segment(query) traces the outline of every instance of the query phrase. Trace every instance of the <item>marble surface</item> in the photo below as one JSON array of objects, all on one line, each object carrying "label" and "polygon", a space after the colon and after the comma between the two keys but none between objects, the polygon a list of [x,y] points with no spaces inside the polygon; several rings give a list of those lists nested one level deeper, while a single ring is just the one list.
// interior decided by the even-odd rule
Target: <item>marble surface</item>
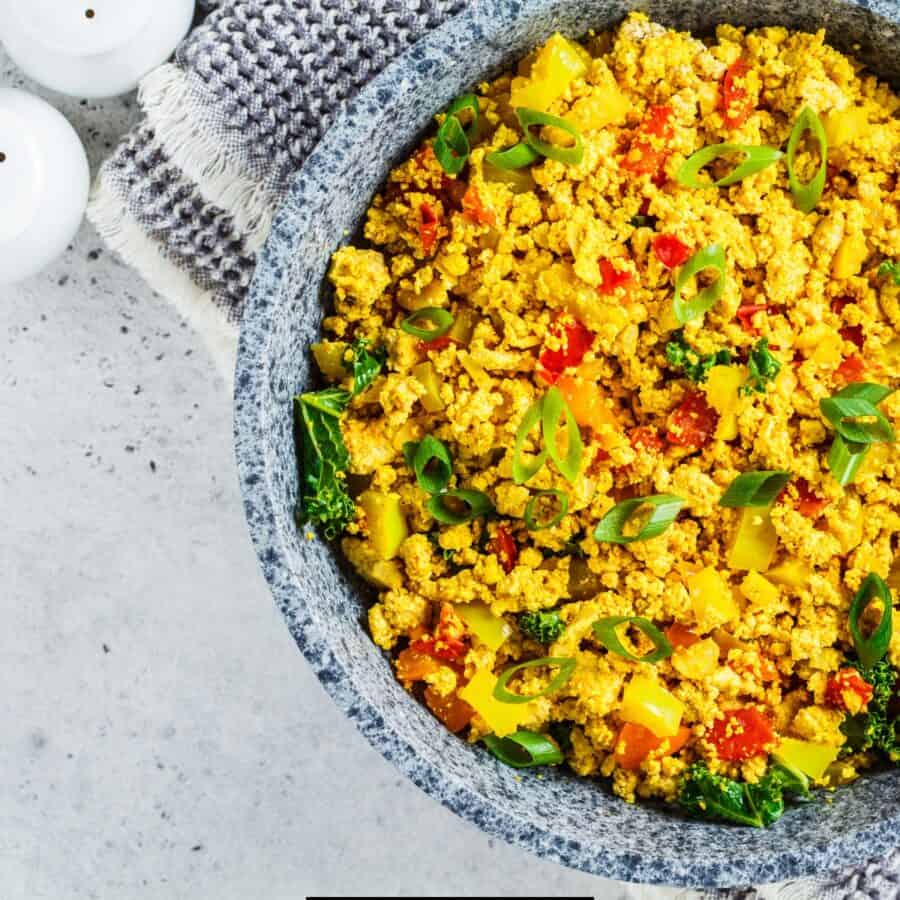
[{"label": "marble surface", "polygon": [[[332,704],[300,656],[263,582],[245,530],[232,454],[230,398],[198,336],[130,271],[103,250],[94,231],[85,225],[66,255],[42,275],[0,294],[0,603],[0,675],[3,727],[0,739],[0,896],[4,900],[265,898],[274,900],[311,894],[354,895],[527,894],[670,898],[676,891],[622,887],[542,861],[487,837],[425,796],[378,754]],[[136,118],[134,97],[90,104],[44,94],[69,117],[88,146],[92,167]],[[0,49],[0,85],[38,90],[18,76]]]}]

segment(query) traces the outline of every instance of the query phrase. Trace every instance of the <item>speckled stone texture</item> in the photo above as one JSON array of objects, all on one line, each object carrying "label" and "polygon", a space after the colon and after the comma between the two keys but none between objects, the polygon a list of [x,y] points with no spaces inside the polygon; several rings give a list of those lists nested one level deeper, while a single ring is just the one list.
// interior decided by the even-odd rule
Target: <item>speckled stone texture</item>
[{"label": "speckled stone texture", "polygon": [[[411,50],[360,96],[309,159],[276,223],[260,264],[244,320],[236,377],[235,440],[247,516],[266,578],[299,646],[332,697],[376,747],[427,792],[486,831],[570,866],[623,880],[701,886],[761,883],[822,872],[884,853],[900,840],[900,771],[876,773],[825,801],[794,808],[775,826],[762,832],[684,820],[670,810],[623,804],[600,784],[553,771],[543,780],[518,774],[449,734],[394,681],[387,659],[371,642],[362,624],[369,596],[326,545],[299,537],[291,517],[297,487],[291,425],[291,397],[311,383],[308,347],[317,334],[324,301],[323,278],[330,253],[357,228],[366,207],[391,165],[403,157],[434,113],[471,84],[513,62],[557,28],[572,34],[612,25],[632,7],[628,3],[485,0]],[[703,33],[722,21],[748,25],[781,24],[808,30],[826,27],[831,43],[856,54],[887,79],[900,84],[900,5],[896,2],[796,2],[789,6],[769,0],[734,0],[728,3],[652,2],[641,6],[661,23]]]}]

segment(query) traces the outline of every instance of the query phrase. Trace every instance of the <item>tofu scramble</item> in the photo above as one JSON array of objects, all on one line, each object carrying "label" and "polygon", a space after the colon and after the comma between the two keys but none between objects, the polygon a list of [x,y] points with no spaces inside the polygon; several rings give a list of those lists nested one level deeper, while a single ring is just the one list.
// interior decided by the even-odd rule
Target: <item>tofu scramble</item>
[{"label": "tofu scramble", "polygon": [[556,34],[508,74],[455,101],[414,155],[394,169],[367,214],[363,240],[335,252],[330,272],[336,303],[313,354],[330,388],[296,398],[301,520],[340,540],[345,557],[379,594],[367,617],[374,642],[390,654],[397,677],[445,726],[515,767],[566,763],[579,776],[608,778],[618,796],[678,802],[691,813],[759,827],[776,820],[793,797],[852,781],[866,767],[900,762],[897,728],[900,632],[891,625],[900,511],[899,457],[892,424],[899,414],[900,337],[900,98],[818,34],[722,26],[707,40],[664,28],[634,12],[615,30],[578,43]]}]

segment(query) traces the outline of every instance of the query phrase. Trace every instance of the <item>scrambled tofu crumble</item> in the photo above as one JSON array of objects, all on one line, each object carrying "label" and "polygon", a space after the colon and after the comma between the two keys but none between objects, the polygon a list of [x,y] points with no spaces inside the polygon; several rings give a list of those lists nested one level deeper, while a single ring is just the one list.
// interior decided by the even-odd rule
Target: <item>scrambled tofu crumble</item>
[{"label": "scrambled tofu crumble", "polygon": [[[832,458],[840,439],[820,404],[855,383],[884,386],[876,406],[889,428],[900,414],[900,395],[890,393],[900,374],[900,279],[885,271],[900,254],[900,98],[818,34],[721,26],[709,40],[663,28],[635,12],[615,30],[576,43],[556,34],[510,74],[476,87],[477,121],[466,111],[446,130],[451,150],[430,138],[392,174],[367,214],[363,242],[337,250],[330,270],[336,304],[314,353],[326,379],[344,390],[339,428],[347,458],[335,466],[338,487],[353,497],[341,531],[343,553],[379,593],[368,617],[373,640],[391,654],[398,678],[449,727],[517,765],[537,751],[585,776],[607,776],[620,797],[678,799],[706,813],[710,795],[685,799],[700,768],[723,795],[734,781],[780,797],[772,766],[826,788],[849,781],[894,749],[849,738],[848,720],[871,730],[874,705],[893,692],[900,655],[900,629],[881,652],[882,695],[851,630],[850,604],[861,589],[898,580],[893,568],[900,529],[900,452],[891,440],[872,440],[852,474]],[[699,177],[708,186],[687,188],[681,167],[698,149],[723,143],[783,150],[803,109],[812,109],[827,138],[827,161],[808,133],[791,160],[800,182],[826,171],[821,193],[806,212],[781,157],[727,186],[710,186],[742,160],[740,152],[713,160]],[[521,107],[564,119],[567,128],[547,123],[538,136],[552,148],[516,169],[498,164],[498,153],[522,145]],[[783,473],[768,503],[719,503],[736,478],[748,472]],[[593,535],[610,510],[631,499],[637,512],[610,541]],[[655,530],[647,497],[680,498],[678,513]],[[678,317],[673,301],[677,289],[683,297],[714,296],[702,314]],[[725,262],[680,277],[696,253],[714,246]],[[561,428],[544,447],[550,394],[562,398]],[[891,595],[859,619],[870,632],[889,619]],[[354,368],[354,346],[383,352],[367,375]],[[429,438],[434,454],[417,468],[416,452]],[[516,734],[543,741],[523,751]]]}]

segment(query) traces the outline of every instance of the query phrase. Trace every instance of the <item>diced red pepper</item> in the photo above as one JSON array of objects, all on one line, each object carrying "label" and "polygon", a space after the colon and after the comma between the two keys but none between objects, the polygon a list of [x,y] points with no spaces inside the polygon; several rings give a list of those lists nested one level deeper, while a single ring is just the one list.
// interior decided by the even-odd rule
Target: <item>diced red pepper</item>
[{"label": "diced red pepper", "polygon": [[671,139],[674,132],[669,120],[674,110],[669,106],[651,106],[647,112],[633,139],[630,147],[621,164],[623,168],[635,174],[660,175],[670,151],[660,144]]},{"label": "diced red pepper", "polygon": [[449,603],[443,603],[441,609],[439,621],[432,636],[427,636],[411,642],[409,649],[430,655],[437,659],[452,663],[458,663],[462,661],[468,651],[468,637],[465,624]]},{"label": "diced red pepper", "polygon": [[396,669],[398,680],[408,683],[420,681],[439,670],[440,665],[433,655],[421,649],[415,649],[411,646],[402,651],[398,656],[396,664]]},{"label": "diced red pepper", "polygon": [[488,545],[490,552],[496,555],[504,571],[508,574],[516,567],[519,554],[518,546],[507,526],[502,523],[497,529],[496,536]]},{"label": "diced red pepper", "polygon": [[750,68],[744,59],[739,59],[726,70],[721,87],[721,106],[726,127],[733,129],[738,127],[744,123],[754,109],[752,101],[749,97],[747,90],[737,83],[744,79]]},{"label": "diced red pepper", "polygon": [[873,697],[873,686],[865,681],[857,670],[853,668],[844,668],[829,679],[826,685],[825,699],[828,704],[833,707],[854,714],[864,711]]},{"label": "diced red pepper", "polygon": [[716,719],[710,732],[708,739],[715,748],[719,758],[724,761],[741,762],[767,753],[775,742],[775,734],[771,720],[754,707],[743,707],[728,712]]},{"label": "diced red pepper", "polygon": [[767,304],[746,304],[739,307],[736,313],[738,319],[743,330],[747,332],[755,335],[759,334],[759,330],[753,325],[753,319],[759,312],[764,312],[768,309]]},{"label": "diced red pepper", "polygon": [[797,511],[809,518],[817,518],[829,504],[828,500],[817,495],[812,489],[807,481],[802,478],[798,478],[794,484],[798,493],[798,498],[796,506]]},{"label": "diced red pepper", "polygon": [[460,343],[449,335],[444,335],[429,341],[421,340],[416,345],[419,352],[427,353],[439,351],[445,349],[452,344]]},{"label": "diced red pepper", "polygon": [[485,208],[478,192],[474,185],[469,187],[462,199],[462,206],[465,217],[478,224],[494,225],[496,222],[496,217],[493,211]]},{"label": "diced red pepper", "polygon": [[559,376],[566,368],[578,365],[592,345],[595,336],[593,332],[570,314],[563,314],[552,324],[550,346],[543,350],[539,358],[538,374],[551,384],[555,383]]},{"label": "diced red pepper", "polygon": [[631,430],[629,438],[633,448],[655,453],[661,453],[665,448],[665,443],[659,433],[657,428],[649,426],[640,426]]},{"label": "diced red pepper", "polygon": [[686,626],[678,623],[674,623],[664,631],[665,636],[669,641],[673,648],[677,649],[690,647],[700,641],[700,637]]},{"label": "diced red pepper", "polygon": [[853,326],[846,326],[840,329],[840,334],[843,339],[852,343],[859,349],[862,349],[864,344],[864,334],[862,325],[855,325]]},{"label": "diced red pepper", "polygon": [[663,234],[653,238],[652,245],[655,255],[664,266],[670,269],[683,265],[691,256],[691,248],[686,245],[675,236],[668,234]]},{"label": "diced red pepper", "polygon": [[840,365],[836,370],[835,374],[839,380],[841,380],[847,384],[862,381],[864,377],[866,369],[866,364],[860,357],[854,354],[844,359]]},{"label": "diced red pepper", "polygon": [[685,746],[692,734],[691,729],[682,725],[676,735],[666,738],[659,738],[645,726],[635,723],[624,723],[617,737],[614,752],[615,763],[621,768],[632,771],[639,769],[642,762],[650,755],[663,756],[674,754]]},{"label": "diced red pepper", "polygon": [[666,438],[670,443],[697,451],[709,443],[715,432],[719,417],[717,412],[709,406],[703,393],[695,391],[688,394],[670,416]]},{"label": "diced red pepper", "polygon": [[454,733],[459,732],[469,724],[475,713],[474,709],[467,703],[454,691],[447,695],[442,695],[431,685],[425,689],[424,696],[425,702],[431,711],[445,726],[448,730]]},{"label": "diced red pepper", "polygon": [[634,276],[632,272],[627,270],[617,270],[611,261],[602,258],[599,263],[601,278],[601,283],[597,290],[600,295],[608,295],[613,294],[619,287],[625,287],[633,282]]},{"label": "diced red pepper", "polygon": [[420,222],[419,231],[423,249],[427,253],[431,253],[437,240],[439,220],[437,215],[431,206],[427,203],[420,204]]}]

